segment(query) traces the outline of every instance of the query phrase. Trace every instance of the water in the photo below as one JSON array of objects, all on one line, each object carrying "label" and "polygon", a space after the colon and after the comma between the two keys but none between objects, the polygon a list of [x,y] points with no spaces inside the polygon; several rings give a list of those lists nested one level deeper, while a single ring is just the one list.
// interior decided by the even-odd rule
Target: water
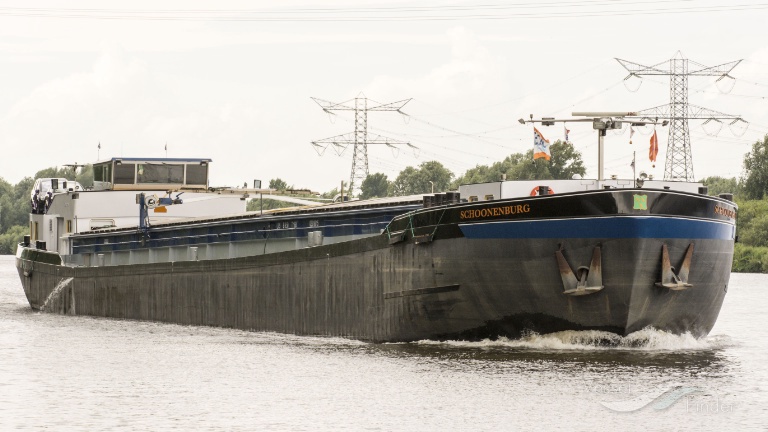
[{"label": "water", "polygon": [[551,335],[528,335],[525,339],[476,342],[428,342],[376,345],[334,338],[319,338],[39,313],[28,308],[11,256],[0,256],[0,430],[222,430],[359,431],[546,430],[622,431],[671,430],[765,430],[768,423],[768,340],[765,336],[768,305],[768,275],[734,274],[720,319],[709,337],[701,339],[648,330],[623,338],[600,332],[567,332]]},{"label": "water", "polygon": [[74,278],[70,277],[61,280],[54,288],[48,296],[40,307],[41,311],[45,311],[49,303],[52,299],[58,298],[62,290],[70,284]]}]

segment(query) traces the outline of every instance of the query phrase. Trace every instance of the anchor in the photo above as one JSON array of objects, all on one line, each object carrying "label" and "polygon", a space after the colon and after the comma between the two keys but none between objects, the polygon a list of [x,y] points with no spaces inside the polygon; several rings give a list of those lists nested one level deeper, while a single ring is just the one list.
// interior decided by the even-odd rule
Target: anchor
[{"label": "anchor", "polygon": [[654,285],[661,287],[667,288],[671,290],[684,290],[694,285],[688,283],[692,253],[693,255],[694,244],[690,243],[688,247],[679,272],[675,274],[675,268],[671,266],[668,249],[666,243],[662,247],[662,271],[661,282],[658,282]]},{"label": "anchor", "polygon": [[29,278],[32,276],[34,269],[34,262],[30,261],[22,261],[23,276]]},{"label": "anchor", "polygon": [[570,266],[562,253],[562,248],[555,252],[564,288],[563,293],[572,296],[580,296],[598,292],[604,288],[602,282],[601,249],[599,245],[594,248],[590,265],[589,267],[582,266],[577,269],[577,275],[574,274]]}]

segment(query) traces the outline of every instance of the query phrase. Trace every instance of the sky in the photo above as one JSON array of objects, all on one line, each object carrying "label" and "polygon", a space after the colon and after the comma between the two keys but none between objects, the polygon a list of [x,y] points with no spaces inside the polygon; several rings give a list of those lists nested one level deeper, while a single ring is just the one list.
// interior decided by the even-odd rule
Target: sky
[{"label": "sky", "polygon": [[[678,55],[708,67],[742,59],[726,80],[716,81],[716,77],[689,77],[689,103],[745,118],[749,127],[732,130],[692,119],[689,123],[695,178],[741,176],[744,156],[768,131],[768,3],[743,0],[621,0],[421,1],[207,1],[47,1],[0,1],[0,164],[0,176],[13,184],[43,168],[73,163],[89,163],[113,157],[165,157],[187,157],[211,157],[211,186],[235,186],[279,177],[295,187],[325,192],[349,180],[354,146],[317,148],[311,142],[355,131],[354,111],[325,112],[312,98],[353,106],[355,98],[367,98],[369,107],[408,100],[399,111],[370,111],[367,119],[368,137],[382,136],[414,146],[368,145],[369,173],[382,172],[392,181],[402,169],[436,159],[458,176],[476,165],[487,165],[533,147],[532,125],[519,125],[518,118],[570,118],[573,111],[635,111],[666,104],[670,100],[669,77],[655,76],[629,79],[616,57],[649,66],[662,63]],[[668,128],[658,127],[660,154],[655,165],[647,159],[651,128],[636,133],[630,143],[627,129],[607,133],[605,173],[631,179],[633,151],[640,171],[663,178]],[[589,178],[597,178],[597,136],[589,123],[568,123],[572,144],[582,153]],[[563,125],[538,128],[551,141],[563,138]]]}]

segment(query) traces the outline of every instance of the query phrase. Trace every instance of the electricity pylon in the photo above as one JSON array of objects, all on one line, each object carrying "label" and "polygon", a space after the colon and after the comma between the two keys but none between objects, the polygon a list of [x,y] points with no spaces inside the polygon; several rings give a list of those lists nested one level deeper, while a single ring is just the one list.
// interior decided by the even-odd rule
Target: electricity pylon
[{"label": "electricity pylon", "polygon": [[382,144],[394,148],[398,145],[404,145],[414,148],[410,143],[377,135],[369,136],[367,129],[368,111],[394,111],[404,114],[399,110],[412,99],[383,104],[374,101],[375,105],[369,106],[369,101],[373,102],[361,93],[362,97],[358,97],[341,103],[335,103],[312,97],[315,102],[328,114],[333,114],[333,111],[355,111],[355,128],[354,132],[323,139],[311,142],[321,155],[329,145],[333,145],[336,152],[341,155],[349,145],[353,144],[353,151],[352,166],[349,184],[349,196],[358,195],[362,181],[369,175],[367,145]]},{"label": "electricity pylon", "polygon": [[744,121],[740,116],[726,114],[688,103],[688,76],[718,76],[717,81],[727,78],[734,78],[727,74],[741,62],[740,60],[709,67],[687,59],[678,51],[674,58],[652,66],[647,66],[617,58],[616,59],[629,73],[625,80],[634,76],[639,78],[643,75],[649,75],[670,76],[670,103],[660,106],[639,111],[638,114],[650,118],[667,119],[670,123],[664,173],[664,180],[671,180],[694,181],[690,136],[688,124],[688,119],[702,119],[706,122],[712,121],[731,120],[730,125]]}]

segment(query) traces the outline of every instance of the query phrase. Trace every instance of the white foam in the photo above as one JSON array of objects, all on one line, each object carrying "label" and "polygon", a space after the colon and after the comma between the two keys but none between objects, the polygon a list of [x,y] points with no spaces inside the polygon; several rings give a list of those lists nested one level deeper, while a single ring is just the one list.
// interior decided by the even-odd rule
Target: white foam
[{"label": "white foam", "polygon": [[39,310],[44,311],[51,300],[58,297],[61,291],[73,281],[73,276],[68,278],[62,279],[47,297]]},{"label": "white foam", "polygon": [[646,328],[623,337],[609,332],[592,330],[580,331],[565,331],[540,335],[532,332],[525,335],[518,339],[510,339],[503,337],[494,340],[486,339],[477,342],[455,341],[430,341],[424,340],[416,343],[424,345],[437,345],[453,347],[476,348],[498,347],[503,348],[519,348],[535,350],[627,350],[650,351],[673,351],[706,350],[721,348],[731,344],[730,338],[724,335],[697,338],[689,333],[677,334],[651,328]]}]

